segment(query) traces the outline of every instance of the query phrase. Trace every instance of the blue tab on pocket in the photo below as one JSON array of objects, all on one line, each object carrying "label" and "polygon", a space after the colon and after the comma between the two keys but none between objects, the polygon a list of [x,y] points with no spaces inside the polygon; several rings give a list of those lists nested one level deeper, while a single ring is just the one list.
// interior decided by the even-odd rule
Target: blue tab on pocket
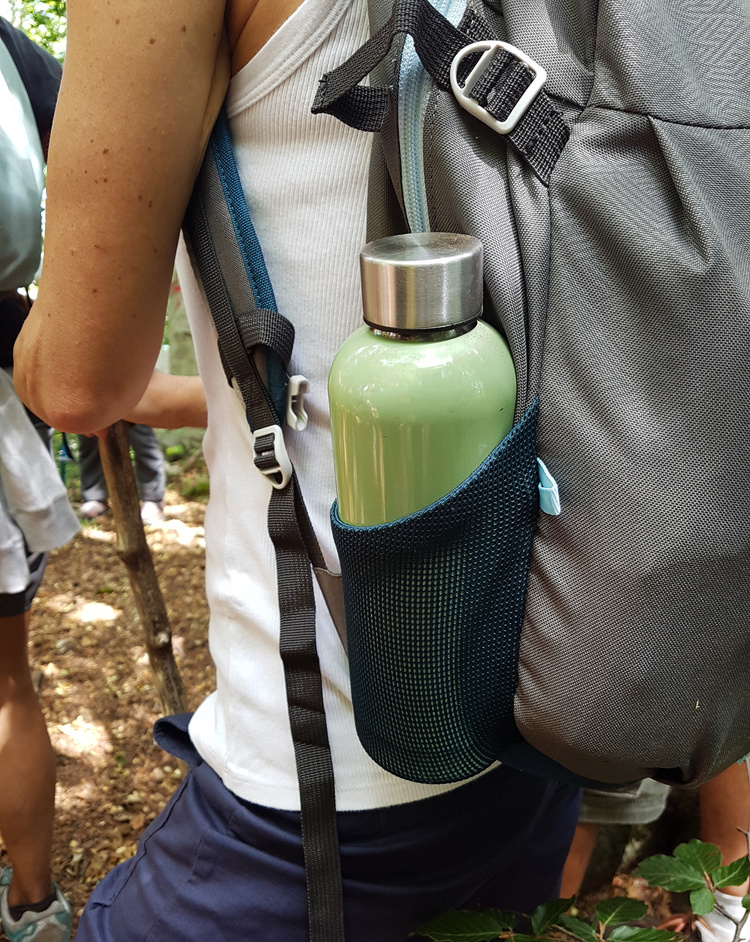
[{"label": "blue tab on pocket", "polygon": [[559,515],[561,512],[561,506],[558,487],[557,483],[542,460],[537,456],[538,471],[539,473],[539,483],[538,488],[539,492],[540,510],[549,515]]}]

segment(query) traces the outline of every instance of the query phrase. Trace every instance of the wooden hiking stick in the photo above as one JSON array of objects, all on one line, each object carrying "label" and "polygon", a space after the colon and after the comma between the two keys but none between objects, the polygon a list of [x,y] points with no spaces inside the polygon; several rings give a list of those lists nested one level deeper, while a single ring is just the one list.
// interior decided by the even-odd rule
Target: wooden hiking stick
[{"label": "wooden hiking stick", "polygon": [[163,714],[184,713],[184,689],[173,652],[169,620],[140,515],[140,505],[135,475],[130,456],[129,423],[121,420],[109,427],[106,437],[98,441],[116,532],[116,552],[127,568],[135,603],[144,629],[146,646]]}]

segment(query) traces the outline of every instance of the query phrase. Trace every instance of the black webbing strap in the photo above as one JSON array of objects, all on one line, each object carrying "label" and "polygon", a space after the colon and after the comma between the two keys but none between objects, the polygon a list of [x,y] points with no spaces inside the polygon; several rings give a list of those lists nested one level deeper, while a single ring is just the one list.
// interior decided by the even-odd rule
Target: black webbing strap
[{"label": "black webbing strap", "polygon": [[[288,707],[300,790],[302,842],[307,884],[308,913],[311,942],[344,942],[342,885],[336,819],[333,771],[323,703],[322,683],[316,643],[315,610],[311,565],[325,568],[323,556],[314,534],[294,472],[286,487],[272,489],[267,523],[276,554],[280,617],[280,653],[284,667]],[[242,395],[250,427],[254,430],[281,424],[274,402],[263,382],[251,348],[258,344],[271,349],[287,367],[291,353],[293,329],[279,313],[257,307],[225,191],[226,175],[223,163],[219,174],[216,162],[225,160],[226,140],[218,148],[210,145],[185,218],[184,231],[214,319],[222,361],[230,383],[234,382]],[[269,460],[269,436],[260,435],[256,444],[256,462],[260,467]],[[235,188],[231,196],[235,213],[238,195]],[[225,123],[214,134],[227,134]]]},{"label": "black webbing strap", "polygon": [[275,311],[263,308],[259,308],[252,311],[243,310],[236,313],[237,326],[245,350],[249,351],[258,346],[275,349],[286,370],[290,362],[294,340],[294,328],[288,320]]},{"label": "black webbing strap", "polygon": [[227,291],[219,270],[213,267],[215,256],[206,218],[199,196],[194,193],[183,223],[184,234],[192,256],[198,269],[217,332],[222,363],[229,382],[235,381],[248,413],[258,414],[258,410],[264,409],[268,418],[268,425],[275,421],[271,402],[263,395],[263,384],[259,381],[258,369],[253,358],[244,349]]},{"label": "black webbing strap", "polygon": [[[454,58],[469,45],[477,41],[494,39],[485,21],[468,11],[457,29],[426,0],[396,0],[391,17],[376,34],[344,63],[321,79],[312,109],[313,113],[330,113],[350,126],[374,133],[382,129],[389,104],[389,90],[381,87],[364,87],[359,84],[387,55],[397,35],[410,34],[420,61],[435,83],[443,90],[451,91],[450,70]],[[561,114],[542,89],[514,129],[505,135],[542,181],[548,183],[553,168],[569,136],[569,130]],[[518,59],[505,50],[498,50],[491,66],[470,94],[494,119],[505,120],[533,80],[533,75]],[[462,85],[479,58],[480,53],[471,53],[464,58],[458,69],[458,78]]]},{"label": "black webbing strap", "polygon": [[301,497],[295,474],[290,485],[282,490],[275,490],[269,505],[269,532],[276,551],[281,625],[280,651],[285,671],[287,700],[300,788],[302,841],[307,884],[308,914],[311,942],[344,942],[342,881],[337,831],[333,771],[325,717],[321,678],[315,639],[315,611],[310,561],[299,552],[305,540],[298,526],[299,501]]}]

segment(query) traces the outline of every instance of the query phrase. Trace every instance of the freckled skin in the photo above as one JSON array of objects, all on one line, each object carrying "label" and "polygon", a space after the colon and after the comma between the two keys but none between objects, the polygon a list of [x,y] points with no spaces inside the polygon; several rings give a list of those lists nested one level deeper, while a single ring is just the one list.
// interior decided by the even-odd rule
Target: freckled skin
[{"label": "freckled skin", "polygon": [[[18,391],[63,430],[87,433],[106,427],[137,403],[150,379],[163,334],[163,324],[180,226],[205,145],[229,79],[228,52],[221,41],[226,0],[181,0],[176,4],[152,0],[129,0],[128,4],[103,3],[99,0],[67,0],[70,14],[65,79],[58,101],[48,169],[46,257],[37,300],[40,306],[19,343]],[[68,350],[72,369],[63,369],[55,350]],[[116,17],[101,12],[117,7]],[[60,317],[70,314],[69,324],[63,325]]]},{"label": "freckled skin", "polygon": [[[298,6],[302,0],[128,0],[127,4],[96,0],[68,0],[70,14],[65,76],[58,100],[48,166],[46,255],[38,296],[16,346],[16,384],[20,396],[55,427],[69,432],[94,433],[130,412],[148,385],[160,347],[179,231],[210,132],[227,89],[233,63],[240,68]],[[118,7],[117,17],[102,13],[103,7]]]}]

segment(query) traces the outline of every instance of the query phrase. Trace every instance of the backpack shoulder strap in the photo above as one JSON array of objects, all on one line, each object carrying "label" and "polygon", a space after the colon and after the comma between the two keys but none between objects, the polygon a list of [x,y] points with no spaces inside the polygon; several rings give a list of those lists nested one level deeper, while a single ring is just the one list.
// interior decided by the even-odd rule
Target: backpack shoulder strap
[{"label": "backpack shoulder strap", "polygon": [[280,651],[284,667],[288,706],[301,798],[301,822],[311,942],[344,942],[341,872],[336,822],[333,770],[323,702],[322,683],[315,636],[315,608],[311,568],[325,565],[307,513],[296,476],[286,453],[281,426],[286,410],[286,377],[294,336],[293,327],[278,311],[263,257],[251,220],[234,159],[226,116],[222,113],[217,123],[183,224],[186,240],[204,288],[216,328],[221,356],[227,378],[242,396],[253,437],[256,465],[273,483],[268,515],[269,532],[276,551],[280,618]]}]

